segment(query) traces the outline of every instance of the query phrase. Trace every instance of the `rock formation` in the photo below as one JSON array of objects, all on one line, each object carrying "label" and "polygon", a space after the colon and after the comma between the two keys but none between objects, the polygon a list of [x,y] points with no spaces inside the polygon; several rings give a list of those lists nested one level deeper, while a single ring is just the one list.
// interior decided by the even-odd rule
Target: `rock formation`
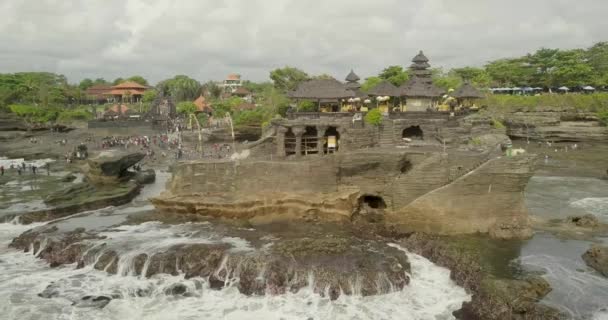
[{"label": "rock formation", "polygon": [[606,277],[608,277],[608,247],[604,246],[596,245],[592,245],[591,248],[586,251],[582,256],[582,258],[588,266],[596,270],[600,273]]}]

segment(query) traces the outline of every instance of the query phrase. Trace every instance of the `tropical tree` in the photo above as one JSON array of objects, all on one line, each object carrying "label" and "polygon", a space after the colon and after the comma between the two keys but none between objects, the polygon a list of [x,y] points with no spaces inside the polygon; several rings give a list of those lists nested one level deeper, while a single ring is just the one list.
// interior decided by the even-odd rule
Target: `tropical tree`
[{"label": "tropical tree", "polygon": [[196,80],[189,77],[185,75],[178,75],[173,78],[162,81],[158,84],[158,90],[164,94],[162,95],[170,95],[174,100],[178,102],[183,101],[192,101],[198,97],[201,93],[201,84]]},{"label": "tropical tree", "polygon": [[218,86],[218,84],[212,81],[209,81],[204,84],[203,84],[201,89],[203,94],[204,94],[212,98],[216,99],[220,98],[222,92],[222,88]]},{"label": "tropical tree", "polygon": [[400,86],[409,80],[409,73],[400,66],[394,65],[386,68],[377,76],[383,80],[387,80],[397,87]]},{"label": "tropical tree", "polygon": [[152,102],[156,99],[158,95],[158,91],[154,90],[148,90],[143,94],[142,98],[142,102],[147,103]]},{"label": "tropical tree", "polygon": [[179,102],[176,107],[177,112],[185,115],[192,114],[197,111],[197,109],[196,105],[192,102],[186,101],[181,101],[183,102]]},{"label": "tropical tree", "polygon": [[90,78],[85,78],[80,82],[78,86],[80,89],[81,90],[85,90],[94,85],[94,84],[93,80],[89,79]]},{"label": "tropical tree", "polygon": [[308,74],[301,70],[293,67],[286,66],[286,67],[276,69],[270,72],[270,79],[273,81],[275,88],[283,92],[294,90],[298,84],[309,79]]},{"label": "tropical tree", "polygon": [[361,86],[361,90],[364,92],[366,92],[374,88],[383,81],[384,81],[382,78],[375,76],[371,77],[369,77],[365,79]]},{"label": "tropical tree", "polygon": [[130,81],[135,82],[139,84],[144,86],[148,86],[148,81],[144,78],[143,77],[138,75],[135,75],[130,77],[125,81]]}]

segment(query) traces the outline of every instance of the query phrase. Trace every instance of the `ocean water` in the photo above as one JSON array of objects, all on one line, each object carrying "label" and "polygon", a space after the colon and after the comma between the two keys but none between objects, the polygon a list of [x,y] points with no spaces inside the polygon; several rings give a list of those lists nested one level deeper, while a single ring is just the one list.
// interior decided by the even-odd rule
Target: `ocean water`
[{"label": "ocean water", "polygon": [[[4,319],[191,319],[427,319],[453,319],[451,313],[459,308],[463,301],[470,299],[463,289],[454,284],[449,277],[449,270],[436,266],[426,259],[412,253],[408,253],[412,265],[411,282],[404,290],[384,295],[367,297],[343,295],[333,302],[313,292],[310,287],[297,292],[276,296],[246,296],[239,293],[237,288],[229,286],[221,290],[211,290],[205,278],[186,279],[182,276],[158,275],[148,279],[133,275],[126,267],[119,267],[119,275],[110,275],[89,266],[77,270],[72,266],[50,268],[32,254],[6,248],[11,239],[31,227],[8,223],[0,224],[0,311]],[[245,240],[236,238],[189,237],[187,225],[164,228],[153,222],[135,226],[122,227],[107,233],[109,246],[133,253],[144,251],[149,252],[178,243],[193,241],[212,242],[217,241],[230,243],[235,250],[250,250]],[[83,297],[89,295],[119,296],[102,309],[81,303]],[[189,297],[176,297],[165,294],[165,290],[178,283],[188,287]],[[54,292],[55,298],[42,298],[37,295],[45,290]],[[132,254],[126,254],[119,265],[126,266]]]}]

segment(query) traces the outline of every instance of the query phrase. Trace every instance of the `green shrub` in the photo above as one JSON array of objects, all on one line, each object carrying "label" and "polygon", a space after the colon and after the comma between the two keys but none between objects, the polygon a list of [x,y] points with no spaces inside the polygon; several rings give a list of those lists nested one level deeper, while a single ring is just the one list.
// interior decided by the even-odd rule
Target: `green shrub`
[{"label": "green shrub", "polygon": [[599,118],[600,123],[604,126],[608,126],[608,108],[604,108],[596,113],[598,118]]},{"label": "green shrub", "polygon": [[544,94],[536,96],[502,95],[498,94],[494,95],[489,95],[478,103],[487,106],[492,110],[497,111],[508,111],[512,109],[519,109],[534,110],[538,108],[549,107],[556,109],[574,109],[584,111],[590,111],[599,110],[604,108],[608,108],[608,93],[582,94]]},{"label": "green shrub", "polygon": [[365,116],[364,121],[369,124],[375,126],[379,126],[382,122],[382,117],[383,117],[381,112],[379,109],[375,108],[368,112]]},{"label": "green shrub", "polygon": [[83,121],[87,121],[93,119],[93,115],[89,111],[81,109],[78,109],[74,110],[65,110],[59,113],[59,115],[56,120],[59,122]]},{"label": "green shrub", "polygon": [[492,125],[493,125],[495,129],[504,129],[505,127],[505,126],[500,120],[493,118],[492,119]]}]

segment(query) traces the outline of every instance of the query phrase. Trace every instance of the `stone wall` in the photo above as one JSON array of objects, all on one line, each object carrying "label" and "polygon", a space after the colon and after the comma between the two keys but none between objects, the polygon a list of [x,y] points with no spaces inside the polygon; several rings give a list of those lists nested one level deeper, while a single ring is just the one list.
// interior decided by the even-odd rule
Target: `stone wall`
[{"label": "stone wall", "polygon": [[390,214],[390,220],[394,221],[401,229],[408,230],[423,231],[444,234],[473,233],[489,233],[493,236],[499,238],[525,237],[531,234],[527,212],[524,203],[523,191],[533,172],[532,168],[534,155],[509,158],[501,157],[492,159],[447,185],[422,196],[403,208]]},{"label": "stone wall", "polygon": [[513,138],[545,141],[568,142],[591,141],[605,141],[608,137],[608,128],[601,125],[595,114],[589,113],[559,112],[547,111],[549,112],[518,112],[511,114],[505,116],[505,123],[507,127],[507,134]]}]

